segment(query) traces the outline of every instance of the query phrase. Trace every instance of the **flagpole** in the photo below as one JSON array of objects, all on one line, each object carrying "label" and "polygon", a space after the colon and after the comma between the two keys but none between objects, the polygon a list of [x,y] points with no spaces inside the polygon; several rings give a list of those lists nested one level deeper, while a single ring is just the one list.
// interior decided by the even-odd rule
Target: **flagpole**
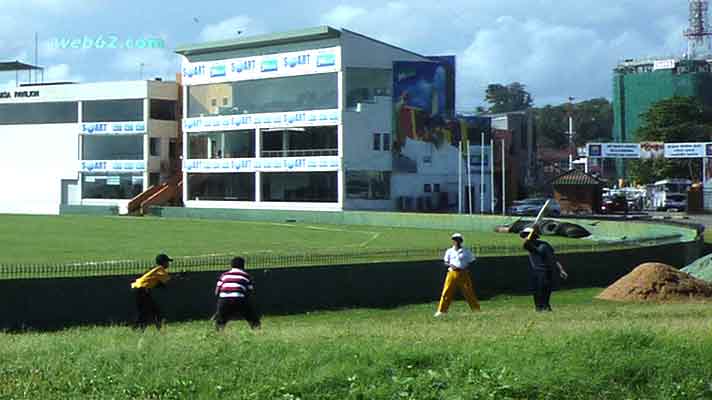
[{"label": "flagpole", "polygon": [[481,131],[481,144],[480,148],[481,158],[480,186],[480,214],[484,213],[484,194],[485,190],[484,173],[484,158],[485,154],[484,149],[484,139],[485,133]]},{"label": "flagpole", "polygon": [[471,216],[473,212],[472,208],[473,208],[472,192],[471,173],[471,154],[470,150],[471,146],[469,146],[469,142],[468,141],[467,152],[467,164],[468,186],[468,199],[469,213]]},{"label": "flagpole", "polygon": [[462,140],[460,140],[458,148],[458,205],[458,214],[462,214]]},{"label": "flagpole", "polygon": [[505,216],[506,214],[506,171],[505,154],[506,156],[505,146],[506,142],[505,139],[502,139],[502,196],[502,215]]},{"label": "flagpole", "polygon": [[490,145],[490,189],[491,187],[490,194],[490,203],[491,207],[490,208],[491,214],[495,214],[495,206],[494,187],[495,183],[494,170],[494,140],[495,139],[491,138]]}]

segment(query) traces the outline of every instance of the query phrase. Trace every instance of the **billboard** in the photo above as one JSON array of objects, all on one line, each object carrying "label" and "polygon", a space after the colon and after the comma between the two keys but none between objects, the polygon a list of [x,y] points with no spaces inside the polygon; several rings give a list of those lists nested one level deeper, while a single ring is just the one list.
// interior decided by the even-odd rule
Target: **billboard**
[{"label": "billboard", "polygon": [[592,158],[640,158],[640,144],[634,143],[590,143],[588,146],[588,156]]},{"label": "billboard", "polygon": [[712,157],[712,143],[693,142],[695,143],[666,143],[664,152],[665,158],[703,158]]},{"label": "billboard", "polygon": [[459,123],[451,120],[454,115],[454,57],[443,57],[431,62],[402,62],[398,61],[393,63],[393,98],[394,106],[395,146],[394,150],[398,151],[406,142],[407,138],[429,142],[438,145],[444,141],[452,143],[454,137],[461,138]]}]

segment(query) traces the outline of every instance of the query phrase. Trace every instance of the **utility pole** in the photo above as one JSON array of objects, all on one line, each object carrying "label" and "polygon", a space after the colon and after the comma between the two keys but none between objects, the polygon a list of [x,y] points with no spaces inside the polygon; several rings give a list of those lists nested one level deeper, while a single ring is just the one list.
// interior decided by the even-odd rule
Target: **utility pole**
[{"label": "utility pole", "polygon": [[574,134],[573,129],[573,103],[574,97],[569,97],[569,128],[568,132],[569,140],[569,170],[574,170],[573,163],[573,152],[575,151],[573,137]]}]

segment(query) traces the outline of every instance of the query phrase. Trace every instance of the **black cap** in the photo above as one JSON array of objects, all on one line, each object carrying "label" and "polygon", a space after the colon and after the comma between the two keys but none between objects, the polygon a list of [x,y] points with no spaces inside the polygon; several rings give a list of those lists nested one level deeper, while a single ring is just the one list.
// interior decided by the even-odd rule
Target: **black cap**
[{"label": "black cap", "polygon": [[161,265],[162,265],[167,262],[171,262],[174,260],[170,258],[165,254],[158,254],[160,255],[156,256],[156,264]]}]

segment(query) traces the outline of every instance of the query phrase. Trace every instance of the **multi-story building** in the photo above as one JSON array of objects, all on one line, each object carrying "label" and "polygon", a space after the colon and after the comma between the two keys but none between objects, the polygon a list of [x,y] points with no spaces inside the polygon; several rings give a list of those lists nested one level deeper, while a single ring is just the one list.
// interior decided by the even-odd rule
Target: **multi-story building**
[{"label": "multi-story building", "polygon": [[[454,91],[447,93],[448,79],[454,79],[454,62],[451,76],[446,78],[447,58],[427,57],[347,30],[320,27],[305,30],[179,47],[176,52],[182,56],[184,155],[184,202],[187,207],[314,210],[327,211],[349,210],[448,209],[457,204],[459,148],[453,146],[452,133],[435,127],[454,105]],[[433,70],[429,79],[419,80],[419,74]],[[417,107],[412,104],[415,97],[425,100]]]},{"label": "multi-story building", "polygon": [[0,135],[4,139],[0,151],[0,169],[6,190],[0,198],[0,213],[59,214],[60,204],[75,205],[98,205],[117,206],[125,213],[130,200],[171,175],[178,157],[178,134],[177,113],[178,85],[174,82],[144,81],[128,81],[78,84],[37,84],[0,89]]}]

